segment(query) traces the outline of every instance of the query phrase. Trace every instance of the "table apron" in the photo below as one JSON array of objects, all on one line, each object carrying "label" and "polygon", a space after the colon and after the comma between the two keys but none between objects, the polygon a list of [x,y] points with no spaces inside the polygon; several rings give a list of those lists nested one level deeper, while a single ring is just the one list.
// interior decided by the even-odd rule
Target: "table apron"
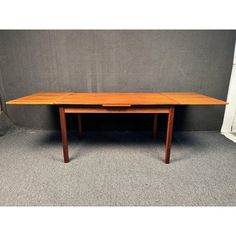
[{"label": "table apron", "polygon": [[115,107],[109,106],[110,107],[98,106],[77,106],[63,105],[65,114],[66,113],[112,113],[143,113],[150,114],[161,113],[166,114],[164,113],[169,113],[172,106],[137,106],[123,107],[113,106]]}]

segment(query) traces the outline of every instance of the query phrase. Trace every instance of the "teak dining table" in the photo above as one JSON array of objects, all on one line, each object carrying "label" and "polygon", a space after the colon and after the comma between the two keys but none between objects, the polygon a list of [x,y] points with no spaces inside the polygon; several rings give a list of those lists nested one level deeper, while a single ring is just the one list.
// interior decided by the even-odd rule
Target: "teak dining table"
[{"label": "teak dining table", "polygon": [[170,161],[170,155],[172,139],[174,117],[175,107],[182,105],[226,105],[227,102],[197,93],[191,92],[170,92],[136,93],[93,93],[61,92],[46,92],[42,93],[37,93],[6,102],[6,104],[38,105],[54,105],[59,107],[59,112],[61,129],[61,133],[63,146],[64,162],[69,163],[68,142],[67,137],[66,114],[69,113],[78,113],[78,127],[80,135],[82,131],[81,114],[86,113],[137,113],[154,114],[153,125],[153,137],[156,137],[157,133],[157,114],[167,114],[168,116],[166,136],[165,157],[165,162],[167,165]]}]

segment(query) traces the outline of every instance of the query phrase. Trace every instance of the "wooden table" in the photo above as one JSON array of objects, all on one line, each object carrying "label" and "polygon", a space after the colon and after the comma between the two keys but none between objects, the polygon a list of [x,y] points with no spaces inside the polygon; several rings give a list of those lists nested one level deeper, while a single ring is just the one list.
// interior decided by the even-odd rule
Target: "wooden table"
[{"label": "wooden table", "polygon": [[165,162],[167,165],[170,161],[170,156],[172,137],[174,117],[175,106],[184,105],[227,105],[225,101],[220,100],[197,93],[187,92],[171,92],[149,93],[85,93],[63,92],[49,92],[45,93],[38,93],[12,100],[7,102],[7,104],[48,105],[55,105],[59,107],[62,140],[63,146],[64,160],[65,164],[69,162],[68,145],[67,135],[66,116],[67,113],[78,113],[78,119],[79,133],[82,134],[81,113],[137,113],[154,114],[153,131],[153,136],[156,137],[157,129],[157,114],[168,114],[168,119],[166,137],[165,158]]}]

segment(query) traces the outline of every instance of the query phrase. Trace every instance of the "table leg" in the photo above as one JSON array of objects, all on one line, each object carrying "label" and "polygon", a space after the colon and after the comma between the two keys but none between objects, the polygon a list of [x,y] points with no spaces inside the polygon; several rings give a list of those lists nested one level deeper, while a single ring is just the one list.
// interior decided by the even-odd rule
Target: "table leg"
[{"label": "table leg", "polygon": [[79,135],[81,138],[82,134],[82,125],[81,114],[78,114],[78,125]]},{"label": "table leg", "polygon": [[156,139],[157,135],[157,120],[158,114],[154,114],[153,127],[153,138]]},{"label": "table leg", "polygon": [[68,147],[67,132],[66,121],[66,117],[64,109],[65,108],[60,106],[59,108],[60,120],[61,130],[61,134],[63,146],[64,162],[64,163],[68,163],[69,162]]},{"label": "table leg", "polygon": [[170,160],[171,145],[172,141],[173,126],[174,118],[174,107],[170,107],[170,110],[168,114],[167,132],[166,136],[166,140],[165,157],[165,163],[168,164],[169,164]]}]

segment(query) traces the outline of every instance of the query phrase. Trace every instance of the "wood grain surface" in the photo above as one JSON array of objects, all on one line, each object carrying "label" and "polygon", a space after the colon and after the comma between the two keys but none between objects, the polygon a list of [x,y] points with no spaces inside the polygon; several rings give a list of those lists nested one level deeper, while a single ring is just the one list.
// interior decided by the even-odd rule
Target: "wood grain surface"
[{"label": "wood grain surface", "polygon": [[8,101],[6,104],[43,105],[100,105],[106,107],[112,106],[117,107],[128,107],[132,105],[226,105],[227,102],[211,97],[203,95],[198,93],[188,92],[171,92],[149,93],[86,93],[64,92],[49,92],[45,93],[38,93],[23,97]]}]

